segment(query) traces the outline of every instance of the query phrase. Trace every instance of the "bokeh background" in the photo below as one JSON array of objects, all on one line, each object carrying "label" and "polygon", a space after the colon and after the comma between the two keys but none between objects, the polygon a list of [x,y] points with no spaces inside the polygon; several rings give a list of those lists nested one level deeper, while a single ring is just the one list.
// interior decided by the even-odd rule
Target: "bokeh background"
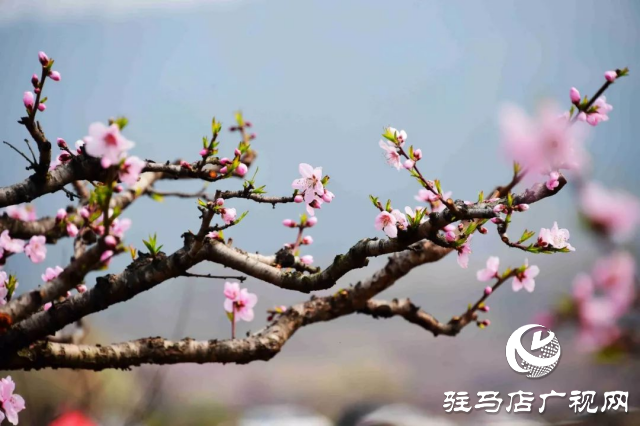
[{"label": "bokeh background", "polygon": [[[510,165],[501,152],[497,114],[504,102],[515,102],[532,112],[542,100],[550,98],[567,105],[571,85],[590,95],[603,83],[603,71],[628,65],[632,75],[614,86],[606,96],[614,108],[610,120],[589,132],[593,174],[602,182],[640,195],[638,165],[640,124],[634,104],[640,97],[639,3],[632,1],[455,2],[355,0],[350,2],[278,0],[183,1],[173,0],[0,0],[0,138],[18,145],[28,134],[16,121],[24,112],[21,100],[32,73],[38,72],[37,52],[42,49],[55,59],[63,81],[47,84],[48,109],[39,116],[49,138],[64,137],[69,143],[86,135],[89,123],[124,114],[131,120],[124,134],[137,144],[132,154],[159,161],[197,158],[201,137],[208,134],[212,115],[231,126],[234,112],[240,108],[256,129],[258,180],[272,195],[289,194],[300,161],[324,167],[336,200],[318,212],[319,224],[310,232],[316,242],[307,250],[322,267],[361,238],[377,236],[369,194],[392,199],[394,206],[417,205],[413,198],[419,188],[407,174],[388,167],[377,144],[383,127],[389,125],[408,131],[408,142],[424,150],[423,171],[459,199],[472,199],[510,178]],[[570,185],[557,197],[535,205],[514,223],[515,230],[547,228],[556,220],[571,231],[575,254],[529,257],[541,270],[535,293],[501,291],[492,297],[491,328],[468,327],[457,338],[435,337],[401,319],[377,320],[357,315],[301,329],[274,360],[243,365],[186,365],[95,373],[48,371],[13,374],[28,405],[20,420],[27,424],[43,424],[65,409],[81,408],[103,424],[199,424],[230,424],[258,405],[289,404],[307,408],[337,421],[347,410],[379,404],[401,403],[451,422],[466,423],[574,418],[567,398],[549,402],[545,414],[520,415],[493,416],[479,412],[446,415],[442,407],[445,391],[501,391],[550,392],[629,390],[631,405],[638,406],[640,370],[634,358],[603,365],[577,348],[572,329],[557,330],[564,354],[554,373],[540,380],[529,380],[510,370],[503,356],[509,334],[570,291],[572,278],[605,252],[581,226]],[[222,307],[222,282],[178,278],[90,318],[90,341],[108,343],[149,336],[227,338],[230,328]],[[484,288],[474,277],[489,255],[499,255],[505,264],[520,264],[525,256],[502,245],[493,231],[475,239],[469,269],[460,269],[453,256],[415,270],[380,297],[407,297],[442,320],[461,312]],[[194,200],[166,199],[162,204],[144,198],[125,212],[134,224],[125,241],[143,249],[142,239],[156,231],[166,253],[181,247],[181,233],[199,226]],[[251,211],[242,224],[227,233],[241,249],[271,254],[295,237],[280,221],[302,213],[301,205],[266,206],[234,201],[233,206]],[[72,252],[70,240],[50,249],[46,263],[35,265],[20,257],[12,258],[4,269],[17,273],[23,292],[37,286],[45,266],[65,264]],[[264,326],[267,308],[302,301],[308,296],[287,292],[251,278],[245,284],[260,297],[255,322],[239,324],[241,334]],[[4,146],[0,151],[0,186],[28,177],[21,158]],[[39,216],[51,215],[68,201],[59,193],[34,201]],[[367,269],[354,271],[339,281],[338,288],[368,277],[385,259],[375,259]],[[202,187],[196,182],[160,182],[158,188],[194,191]],[[221,153],[231,154],[238,135],[223,133]],[[116,273],[129,263],[125,255],[113,261],[109,270]],[[221,271],[215,265],[203,264],[194,270],[203,273]],[[237,189],[241,182],[225,180],[222,189]]]}]

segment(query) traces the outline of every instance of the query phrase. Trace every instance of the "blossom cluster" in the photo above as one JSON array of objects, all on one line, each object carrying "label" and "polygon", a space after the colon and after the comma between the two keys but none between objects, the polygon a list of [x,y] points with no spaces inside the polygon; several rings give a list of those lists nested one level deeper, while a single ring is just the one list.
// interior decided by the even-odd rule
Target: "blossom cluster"
[{"label": "blossom cluster", "polygon": [[19,412],[25,409],[26,405],[24,399],[19,395],[14,393],[15,389],[15,383],[9,375],[5,378],[0,379],[0,402],[2,405],[2,411],[0,411],[0,424],[6,418],[10,424],[16,425],[19,423],[18,416]]}]

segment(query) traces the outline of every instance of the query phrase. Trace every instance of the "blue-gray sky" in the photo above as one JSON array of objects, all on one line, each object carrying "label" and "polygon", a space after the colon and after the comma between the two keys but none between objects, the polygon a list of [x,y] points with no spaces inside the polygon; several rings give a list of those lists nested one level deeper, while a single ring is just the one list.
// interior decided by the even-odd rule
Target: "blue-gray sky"
[{"label": "blue-gray sky", "polygon": [[[49,138],[64,137],[69,143],[84,136],[90,123],[123,113],[131,120],[125,134],[137,143],[133,154],[158,161],[196,157],[201,137],[207,133],[212,115],[231,125],[234,110],[241,109],[257,130],[258,180],[273,194],[288,194],[300,161],[323,166],[337,199],[320,211],[311,252],[322,266],[361,238],[376,236],[368,193],[392,199],[396,206],[413,205],[417,186],[407,175],[385,165],[377,143],[383,125],[406,129],[410,142],[425,152],[422,169],[430,178],[440,178],[456,198],[469,199],[509,178],[510,166],[501,155],[496,113],[505,101],[517,103],[532,112],[541,100],[551,98],[567,105],[571,85],[590,95],[602,84],[604,70],[629,66],[632,76],[616,83],[606,97],[614,107],[610,120],[592,131],[588,140],[597,179],[638,194],[640,176],[637,172],[640,126],[632,106],[640,96],[640,82],[634,72],[640,68],[639,31],[640,4],[632,1],[443,2],[425,1],[187,1],[48,1],[0,0],[0,138],[17,144],[28,135],[16,122],[23,112],[22,93],[30,88],[29,77],[38,70],[37,52],[42,49],[55,59],[63,81],[47,84],[48,110],[39,116]],[[374,347],[373,368],[391,374],[394,367],[440,378],[431,385],[406,373],[399,386],[414,389],[432,404],[448,387],[474,391],[474,369],[449,364],[437,373],[423,366],[441,363],[441,357],[468,365],[471,346],[492,359],[482,364],[520,385],[506,370],[501,348],[515,325],[527,323],[534,312],[549,306],[554,296],[570,290],[570,279],[599,253],[590,236],[579,230],[571,189],[537,206],[515,224],[516,229],[550,227],[554,219],[571,230],[576,254],[530,259],[543,267],[535,294],[503,292],[493,301],[492,318],[498,326],[484,331],[468,329],[458,340],[434,339],[407,323],[356,318],[300,331],[272,363],[241,367],[212,367],[219,374],[278,376],[293,360],[301,366],[315,362],[328,369],[342,360],[365,355]],[[203,338],[227,335],[219,283],[168,282],[128,303],[91,318],[114,341],[165,333],[170,329],[183,285],[197,287],[188,334]],[[383,296],[407,296],[444,319],[464,308],[478,290],[474,275],[489,254],[498,254],[507,261],[522,262],[522,253],[507,251],[494,235],[476,239],[469,270],[459,269],[453,257],[419,269]],[[167,200],[161,205],[145,199],[126,213],[135,223],[126,241],[142,248],[141,239],[156,231],[167,252],[180,246],[180,234],[199,225],[193,201]],[[266,207],[237,202],[238,208],[252,209],[242,226],[228,233],[242,249],[272,252],[293,237],[279,223],[300,213],[300,206]],[[251,279],[246,284],[261,297],[259,308],[301,300],[303,296],[283,292]],[[19,157],[6,148],[0,153],[1,186],[28,176]],[[18,272],[24,289],[34,287],[43,268],[13,259],[6,269]],[[53,214],[65,200],[59,195],[40,198],[35,203],[40,215]],[[46,265],[62,263],[71,253],[69,247],[51,251]],[[228,132],[222,136],[221,150],[230,154],[237,138]],[[342,286],[368,275],[373,269],[352,273],[340,282]],[[162,187],[198,189],[198,184],[180,182]],[[567,360],[579,357],[567,341]],[[127,260],[118,258],[111,271],[123,268]],[[260,328],[259,320],[242,330]]]}]

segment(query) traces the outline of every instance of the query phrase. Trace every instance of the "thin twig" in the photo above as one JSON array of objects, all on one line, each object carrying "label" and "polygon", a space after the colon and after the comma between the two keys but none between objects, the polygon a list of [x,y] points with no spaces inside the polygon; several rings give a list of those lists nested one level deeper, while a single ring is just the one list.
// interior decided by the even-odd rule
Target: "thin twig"
[{"label": "thin twig", "polygon": [[186,272],[182,274],[182,276],[187,277],[203,278],[218,279],[235,279],[241,281],[239,282],[243,282],[248,278],[245,276],[221,276],[209,274],[198,274],[187,272]]},{"label": "thin twig", "polygon": [[36,166],[36,164],[29,159],[25,154],[13,145],[10,143],[6,141],[3,141],[3,143],[7,145],[11,148],[16,152],[22,156],[29,164],[30,166],[26,169],[30,169]]}]

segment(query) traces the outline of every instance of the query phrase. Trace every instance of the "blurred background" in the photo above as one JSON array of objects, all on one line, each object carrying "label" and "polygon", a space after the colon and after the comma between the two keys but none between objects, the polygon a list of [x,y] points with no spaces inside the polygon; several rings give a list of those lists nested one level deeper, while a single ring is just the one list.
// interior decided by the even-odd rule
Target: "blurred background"
[{"label": "blurred background", "polygon": [[[634,1],[440,2],[430,1],[138,0],[0,0],[0,139],[19,145],[28,134],[16,121],[24,112],[21,98],[38,66],[37,52],[42,50],[55,59],[63,81],[46,85],[47,111],[38,115],[50,141],[60,136],[70,143],[85,136],[90,123],[123,114],[131,121],[124,134],[137,144],[131,154],[159,161],[197,158],[202,136],[209,134],[212,115],[232,126],[234,111],[241,109],[256,131],[258,181],[273,195],[289,195],[300,161],[323,167],[337,198],[318,212],[319,223],[310,233],[316,242],[303,253],[313,255],[318,266],[325,266],[361,238],[377,236],[369,194],[391,199],[396,207],[415,206],[418,186],[409,176],[386,165],[378,143],[384,125],[408,131],[408,142],[424,150],[422,171],[460,199],[469,199],[511,179],[511,166],[501,152],[497,113],[504,102],[515,102],[532,113],[541,101],[550,98],[568,106],[571,85],[591,96],[602,84],[604,71],[628,65],[632,74],[607,92],[611,120],[590,131],[588,142],[595,179],[639,195],[640,176],[637,172],[640,126],[633,104],[640,96],[639,3]],[[501,291],[492,297],[489,328],[469,327],[456,338],[434,336],[400,319],[381,320],[355,315],[301,329],[272,361],[242,365],[182,365],[96,373],[67,371],[12,372],[27,403],[20,424],[46,424],[58,414],[76,409],[103,425],[290,424],[264,420],[275,412],[316,419],[291,424],[353,424],[360,414],[387,405],[420,425],[428,414],[434,424],[542,422],[576,418],[566,399],[549,400],[544,415],[537,414],[538,399],[531,414],[491,415],[475,410],[468,414],[446,414],[442,407],[445,391],[475,392],[493,390],[505,394],[523,389],[535,393],[628,390],[630,407],[639,405],[640,367],[631,356],[606,364],[579,350],[572,329],[557,330],[564,355],[552,375],[531,381],[508,368],[503,349],[510,334],[571,290],[572,278],[605,252],[581,226],[570,185],[556,197],[535,205],[513,223],[514,230],[550,228],[554,220],[570,231],[575,254],[528,257],[542,269],[534,293]],[[222,282],[194,279],[170,280],[128,302],[89,317],[89,342],[111,343],[149,336],[204,339],[229,338],[229,324],[223,309]],[[489,235],[475,238],[469,269],[460,269],[452,254],[437,264],[420,266],[380,297],[407,297],[443,321],[462,312],[484,287],[474,276],[491,254],[500,256],[504,265],[521,265],[525,253],[507,249],[491,229]],[[142,240],[155,231],[167,254],[182,246],[181,233],[200,226],[194,200],[165,199],[161,204],[143,198],[124,213],[134,222],[125,242],[143,249]],[[232,201],[238,211],[251,210],[241,225],[225,233],[242,249],[270,254],[295,237],[280,221],[302,214],[301,205],[268,206]],[[18,274],[21,292],[36,287],[46,266],[65,265],[73,250],[69,240],[49,249],[46,263],[35,265],[22,256],[13,257],[3,269]],[[244,284],[259,296],[255,321],[238,325],[241,334],[263,328],[269,308],[303,301],[308,296],[285,291],[251,278]],[[8,185],[29,176],[20,157],[5,146],[0,149],[0,186]],[[53,214],[68,201],[59,194],[40,198],[33,203],[39,217]],[[385,263],[375,258],[368,268],[351,272],[338,283],[338,288],[365,278]],[[197,191],[200,182],[161,182],[157,188]],[[222,134],[221,154],[230,156],[239,136],[226,132]],[[112,261],[109,272],[120,272],[130,261],[125,254]],[[193,270],[202,273],[221,272],[214,264],[202,264]],[[230,179],[220,188],[237,190],[242,183]],[[628,249],[637,254],[636,238]],[[95,274],[86,281],[91,288]]]}]

